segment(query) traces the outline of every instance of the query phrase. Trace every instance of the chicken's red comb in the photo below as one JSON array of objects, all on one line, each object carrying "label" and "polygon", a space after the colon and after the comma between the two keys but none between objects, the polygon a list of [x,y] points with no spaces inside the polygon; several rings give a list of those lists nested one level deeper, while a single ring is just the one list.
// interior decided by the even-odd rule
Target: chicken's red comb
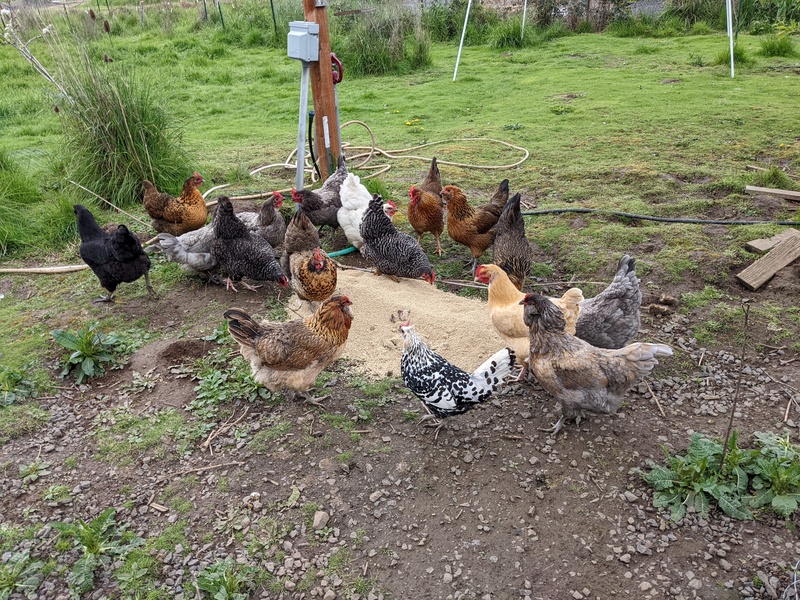
[{"label": "chicken's red comb", "polygon": [[394,201],[390,200],[387,200],[387,203],[391,205],[393,208],[397,209],[397,206]]},{"label": "chicken's red comb", "polygon": [[202,178],[202,176],[198,173],[200,172],[194,171],[193,175],[194,177],[198,177]]}]

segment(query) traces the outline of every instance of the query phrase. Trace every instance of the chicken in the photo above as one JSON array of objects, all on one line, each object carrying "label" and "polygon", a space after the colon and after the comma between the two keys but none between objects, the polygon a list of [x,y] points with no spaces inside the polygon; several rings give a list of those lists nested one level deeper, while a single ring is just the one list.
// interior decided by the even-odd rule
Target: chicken
[{"label": "chicken", "polygon": [[441,196],[413,186],[410,189],[410,201],[408,207],[408,220],[418,236],[418,242],[421,246],[421,235],[426,232],[431,232],[436,238],[438,256],[442,255],[440,237],[444,229],[444,206]]},{"label": "chicken", "polygon": [[467,247],[472,254],[472,258],[467,264],[471,265],[473,276],[477,266],[477,260],[493,243],[496,233],[495,227],[508,197],[508,181],[506,178],[500,185],[489,203],[477,208],[470,207],[464,194],[458,187],[449,185],[444,187],[441,194],[447,210],[447,228],[448,234],[454,241]]},{"label": "chicken", "polygon": [[397,212],[397,205],[392,201],[390,200],[382,205],[382,209],[387,216],[391,220]]},{"label": "chicken", "polygon": [[[168,233],[159,233],[156,244],[166,255],[169,260],[177,263],[185,270],[210,276],[218,266],[217,260],[211,250],[214,238],[213,218],[211,223],[199,229],[188,232],[176,237]],[[274,191],[272,196],[263,204],[259,212],[241,212],[235,214],[247,227],[249,231],[264,237],[274,249],[282,244],[286,225],[278,210],[282,206],[283,196]]]},{"label": "chicken", "polygon": [[495,227],[496,234],[493,246],[493,263],[501,267],[508,275],[511,281],[518,290],[522,290],[525,280],[529,273],[534,254],[525,232],[525,224],[520,208],[521,195],[517,193],[506,204]]},{"label": "chicken", "polygon": [[425,178],[418,188],[424,191],[438,196],[442,190],[442,183],[441,176],[439,171],[436,157],[434,156],[431,161],[429,170]]},{"label": "chicken", "polygon": [[613,349],[620,348],[630,341],[638,332],[640,324],[640,316],[639,311],[642,300],[642,296],[638,279],[635,270],[635,259],[625,254],[619,261],[615,277],[606,289],[598,295],[580,302],[575,335],[596,347]]},{"label": "chicken", "polygon": [[360,178],[352,173],[348,173],[340,189],[341,208],[338,209],[337,214],[338,223],[342,228],[348,240],[359,251],[363,245],[363,239],[360,233],[360,224],[371,199],[372,195],[366,187],[360,183]]},{"label": "chicken", "polygon": [[[218,207],[213,221],[214,237],[212,252],[221,267],[227,271],[226,288],[237,291],[234,285],[244,277],[257,280],[277,281],[281,286],[286,286],[288,281],[275,257],[273,249],[267,241],[259,235],[250,232],[247,227],[234,213],[232,204],[228,197],[223,196],[218,199]],[[243,282],[243,287],[253,290],[257,289]]]},{"label": "chicken", "polygon": [[668,345],[651,343],[634,343],[618,349],[597,348],[565,331],[565,321],[562,313],[550,300],[539,294],[527,294],[523,300],[525,324],[529,327],[530,345],[529,367],[542,387],[560,403],[562,415],[550,431],[558,433],[567,419],[581,420],[585,411],[612,414],[618,410],[623,401],[625,392],[641,377],[649,373],[658,363],[658,359],[672,355],[672,349]]},{"label": "chicken", "polygon": [[337,283],[337,266],[320,247],[319,234],[302,208],[299,205],[286,230],[283,254],[281,258],[281,267],[289,276],[292,287],[300,299],[310,303],[323,301],[334,293]]},{"label": "chicken", "polygon": [[323,302],[313,314],[303,319],[280,323],[257,323],[245,312],[237,308],[230,309],[224,313],[230,333],[239,344],[242,356],[250,362],[254,380],[271,391],[287,390],[290,398],[299,393],[313,403],[307,392],[313,385],[318,375],[341,355],[347,340],[353,317],[350,301],[347,296],[336,295]]},{"label": "chicken", "polygon": [[151,297],[155,297],[155,292],[149,281],[150,258],[145,254],[137,237],[133,235],[125,225],[121,224],[110,235],[100,228],[91,212],[82,205],[76,204],[73,209],[76,215],[78,232],[81,240],[79,251],[81,258],[92,270],[102,285],[109,293],[94,302],[113,302],[115,290],[120,283],[134,281],[144,276],[147,290]]},{"label": "chicken", "polygon": [[423,342],[409,323],[405,322],[399,327],[404,339],[404,346],[401,362],[401,372],[404,385],[410,389],[433,415],[440,418],[462,413],[491,397],[498,386],[515,373],[516,357],[512,350],[505,348],[497,352],[470,374],[453,365]]},{"label": "chicken", "polygon": [[420,246],[410,235],[398,231],[384,211],[382,197],[378,194],[374,194],[361,223],[361,234],[364,241],[361,254],[374,263],[376,275],[385,274],[396,281],[398,277],[416,278],[421,277],[432,285],[435,280],[435,273],[428,258]]},{"label": "chicken", "polygon": [[[525,294],[517,290],[506,273],[498,265],[488,264],[479,266],[476,271],[475,280],[488,285],[488,311],[495,331],[516,354],[520,363],[527,364],[530,352],[529,330],[524,321],[524,307],[519,304],[524,299]],[[584,298],[580,288],[570,288],[559,298],[550,298],[561,310],[566,321],[566,332],[575,334],[575,326],[578,316],[578,304]]]},{"label": "chicken", "polygon": [[338,217],[338,211],[342,206],[340,194],[341,187],[348,173],[343,156],[340,156],[337,170],[329,176],[320,188],[314,191],[305,189],[301,190],[292,189],[292,199],[295,203],[302,204],[304,210],[314,225],[318,227],[321,233],[322,227],[327,225],[334,230],[339,226]]},{"label": "chicken", "polygon": [[167,193],[161,193],[149,180],[143,180],[144,194],[144,208],[153,220],[152,222],[154,229],[158,232],[165,232],[177,236],[204,226],[207,218],[207,209],[205,201],[198,188],[202,185],[204,181],[201,175],[196,171],[184,183],[180,197],[176,198]]}]

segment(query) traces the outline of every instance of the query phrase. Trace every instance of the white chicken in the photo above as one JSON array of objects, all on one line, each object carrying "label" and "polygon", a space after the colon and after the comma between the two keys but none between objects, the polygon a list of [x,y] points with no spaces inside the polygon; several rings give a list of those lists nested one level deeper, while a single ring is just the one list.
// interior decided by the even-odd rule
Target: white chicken
[{"label": "white chicken", "polygon": [[348,240],[356,249],[360,250],[364,243],[360,230],[361,221],[371,199],[372,195],[364,185],[360,183],[360,177],[349,172],[340,189],[340,197],[342,205],[338,210],[337,215],[338,221]]}]

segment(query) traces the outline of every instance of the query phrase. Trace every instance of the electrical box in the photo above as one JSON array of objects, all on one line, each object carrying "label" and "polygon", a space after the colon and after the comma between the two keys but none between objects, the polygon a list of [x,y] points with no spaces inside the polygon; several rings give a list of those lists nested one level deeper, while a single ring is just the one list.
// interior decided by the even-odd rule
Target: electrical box
[{"label": "electrical box", "polygon": [[293,21],[289,23],[289,29],[287,44],[288,57],[306,62],[314,62],[319,60],[319,25],[313,22],[299,21]]}]

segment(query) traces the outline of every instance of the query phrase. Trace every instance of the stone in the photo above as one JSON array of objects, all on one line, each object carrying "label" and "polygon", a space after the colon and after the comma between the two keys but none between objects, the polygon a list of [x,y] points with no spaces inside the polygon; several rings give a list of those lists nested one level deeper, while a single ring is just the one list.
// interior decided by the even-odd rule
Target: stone
[{"label": "stone", "polygon": [[330,515],[324,511],[317,511],[314,516],[313,522],[313,526],[314,530],[319,530],[324,529],[330,519]]}]

